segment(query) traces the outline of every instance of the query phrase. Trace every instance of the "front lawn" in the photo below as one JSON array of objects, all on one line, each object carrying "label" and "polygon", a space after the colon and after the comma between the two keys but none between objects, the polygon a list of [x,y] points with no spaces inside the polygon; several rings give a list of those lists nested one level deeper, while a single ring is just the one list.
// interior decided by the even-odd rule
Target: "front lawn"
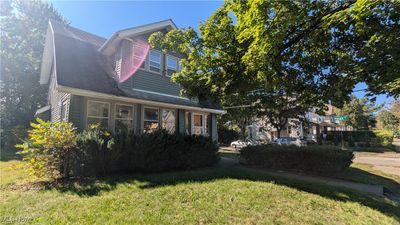
[{"label": "front lawn", "polygon": [[57,221],[58,223],[87,224],[100,223],[117,224],[123,223],[134,224],[205,224],[209,223],[218,224],[226,223],[233,224],[286,224],[291,223],[314,224],[319,223],[328,224],[332,223],[343,224],[363,223],[368,224],[399,224],[400,212],[398,203],[379,198],[374,198],[345,189],[283,179],[273,178],[259,171],[236,167],[216,167],[186,172],[174,172],[158,174],[138,175],[121,175],[106,179],[64,183],[64,186],[54,185],[46,188],[36,185],[27,185],[33,179],[23,173],[21,168],[22,162],[17,160],[0,161],[1,181],[0,215],[3,221],[17,218],[33,224],[40,223],[46,224]]}]

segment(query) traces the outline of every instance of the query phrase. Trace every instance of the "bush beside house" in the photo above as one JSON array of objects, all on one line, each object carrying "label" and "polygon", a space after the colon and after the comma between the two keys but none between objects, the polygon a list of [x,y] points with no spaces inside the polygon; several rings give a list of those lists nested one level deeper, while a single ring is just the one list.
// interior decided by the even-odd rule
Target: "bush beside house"
[{"label": "bush beside house", "polygon": [[29,139],[19,146],[22,150],[23,157],[28,163],[31,174],[54,179],[64,177],[75,176],[100,176],[118,172],[155,172],[173,170],[185,170],[209,166],[218,162],[219,158],[217,145],[211,138],[203,136],[192,136],[177,134],[170,134],[164,130],[158,130],[152,133],[139,135],[128,133],[113,134],[96,125],[81,133],[77,134],[71,124],[66,122],[59,122],[55,123],[45,122],[39,119],[37,124],[32,124]]},{"label": "bush beside house", "polygon": [[335,147],[319,146],[310,146],[306,147],[288,146],[262,145],[257,146],[248,146],[242,149],[240,156],[241,162],[248,165],[257,166],[273,169],[278,169],[294,171],[299,171],[307,173],[320,174],[333,174],[341,172],[347,169],[351,164],[354,156],[351,151],[341,150]]}]

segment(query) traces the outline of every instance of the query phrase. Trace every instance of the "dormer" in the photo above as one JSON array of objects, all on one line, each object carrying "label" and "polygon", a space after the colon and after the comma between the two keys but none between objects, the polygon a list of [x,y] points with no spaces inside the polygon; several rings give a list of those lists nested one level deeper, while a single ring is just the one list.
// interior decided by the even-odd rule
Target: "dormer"
[{"label": "dormer", "polygon": [[140,69],[150,73],[156,74],[169,77],[175,72],[179,70],[179,58],[182,56],[175,54],[165,54],[161,51],[157,49],[150,49],[148,42],[148,38],[152,33],[160,31],[165,33],[173,29],[177,29],[176,25],[170,20],[163,21],[123,30],[117,32],[98,49],[104,55],[109,56],[107,57],[116,63],[114,67],[116,75],[116,79],[121,83],[127,80]]}]

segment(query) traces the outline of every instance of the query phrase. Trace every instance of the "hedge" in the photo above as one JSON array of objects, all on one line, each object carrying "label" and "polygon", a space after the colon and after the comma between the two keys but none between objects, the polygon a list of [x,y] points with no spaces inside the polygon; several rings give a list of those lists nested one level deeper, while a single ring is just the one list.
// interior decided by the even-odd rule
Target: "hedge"
[{"label": "hedge", "polygon": [[217,144],[208,137],[191,135],[171,134],[164,130],[160,130],[147,134],[128,134],[122,133],[115,135],[111,139],[99,131],[91,131],[89,130],[82,133],[78,138],[77,144],[79,151],[73,173],[76,176],[95,176],[104,175],[117,172],[155,172],[175,170],[186,170],[209,166],[218,162],[219,158]]},{"label": "hedge", "polygon": [[61,122],[51,123],[39,119],[38,124],[32,123],[32,128],[29,132],[29,139],[25,140],[23,144],[17,146],[22,149],[23,158],[28,164],[27,170],[33,175],[53,179],[69,177],[100,176],[118,172],[153,172],[173,170],[186,170],[213,165],[219,161],[218,145],[210,137],[200,136],[192,136],[177,134],[170,134],[164,130],[158,130],[149,134],[118,133],[114,134],[102,128],[98,125],[92,125],[86,130],[80,133],[76,132],[71,123]]},{"label": "hedge", "polygon": [[258,145],[260,146],[248,146],[242,149],[240,156],[241,162],[248,165],[265,167],[265,168],[286,170],[317,174],[333,174],[341,172],[347,169],[351,164],[354,156],[351,151],[343,150],[334,147],[316,146],[301,147],[293,146]]}]

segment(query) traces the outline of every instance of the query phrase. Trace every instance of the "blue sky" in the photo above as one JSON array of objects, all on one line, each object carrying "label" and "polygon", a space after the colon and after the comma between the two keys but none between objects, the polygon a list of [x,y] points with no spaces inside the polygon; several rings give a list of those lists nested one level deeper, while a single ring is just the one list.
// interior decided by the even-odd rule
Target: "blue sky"
[{"label": "blue sky", "polygon": [[[178,27],[192,27],[197,28],[200,21],[205,21],[224,1],[53,1],[52,2],[55,7],[73,26],[109,39],[113,32],[118,30],[167,19],[172,19]],[[377,104],[386,103],[390,103],[394,98],[389,98],[385,95],[379,95],[377,98]],[[361,83],[353,89],[356,90],[365,89],[366,85]],[[365,94],[364,90],[353,93],[358,97],[363,97]]]}]

